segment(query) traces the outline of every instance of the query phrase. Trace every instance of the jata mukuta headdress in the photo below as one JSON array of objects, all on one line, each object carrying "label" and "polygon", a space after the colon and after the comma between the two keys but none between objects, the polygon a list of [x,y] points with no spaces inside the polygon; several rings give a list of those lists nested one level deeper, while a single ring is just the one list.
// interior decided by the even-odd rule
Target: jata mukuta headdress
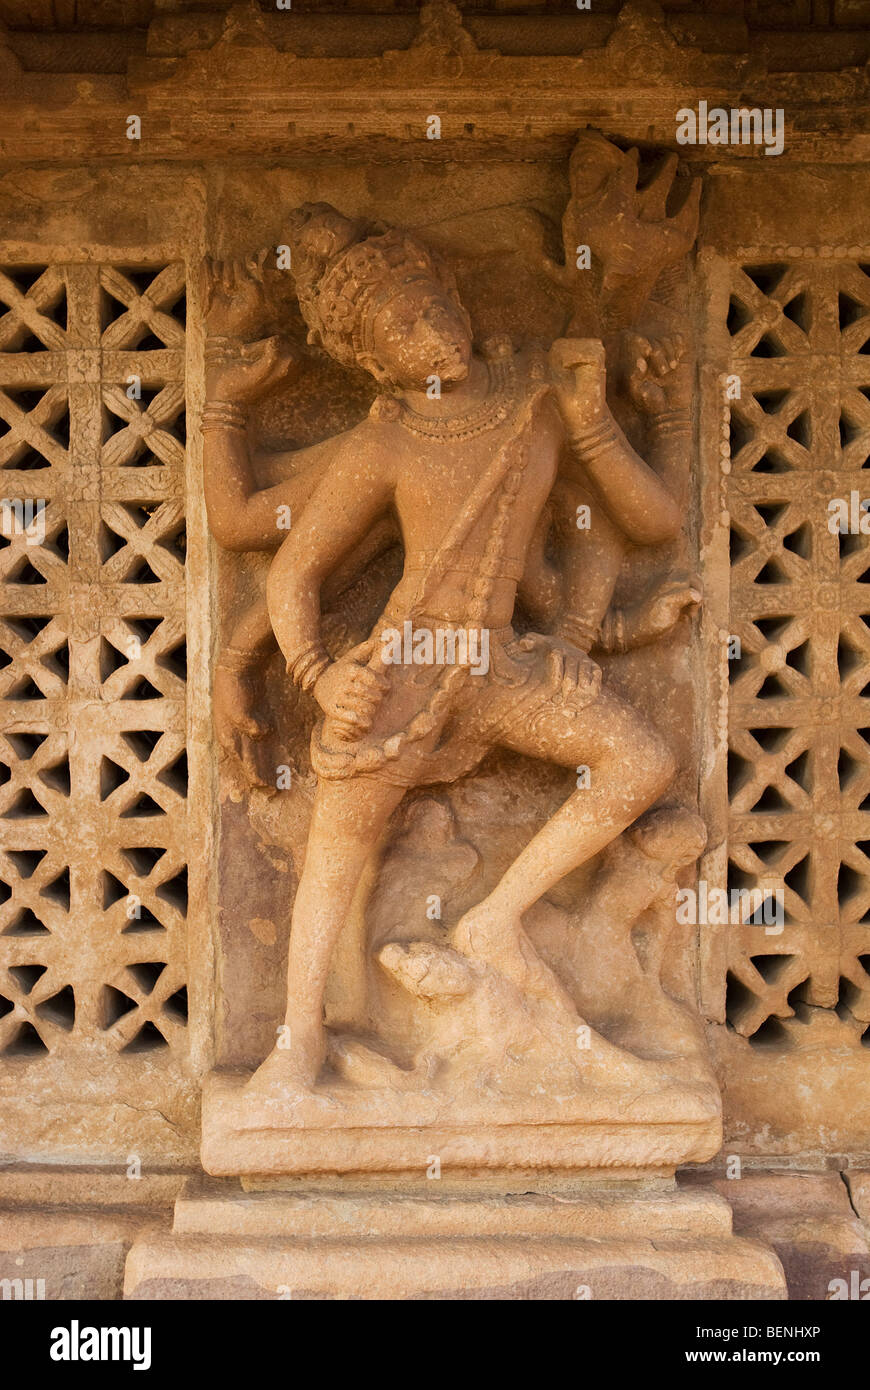
[{"label": "jata mukuta headdress", "polygon": [[459,305],[455,281],[444,263],[409,234],[380,224],[369,224],[347,218],[327,203],[304,204],[290,214],[287,236],[298,301],[309,330],[308,341],[319,345],[343,365],[353,365],[362,354],[373,354],[371,330],[377,312],[406,287],[415,282],[436,280]]}]

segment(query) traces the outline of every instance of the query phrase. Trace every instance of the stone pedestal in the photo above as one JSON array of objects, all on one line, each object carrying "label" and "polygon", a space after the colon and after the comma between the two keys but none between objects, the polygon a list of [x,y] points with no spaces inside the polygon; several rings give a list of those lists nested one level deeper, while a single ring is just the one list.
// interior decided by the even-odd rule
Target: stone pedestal
[{"label": "stone pedestal", "polygon": [[348,1187],[286,1184],[284,1188],[247,1193],[233,1183],[192,1184],[177,1201],[172,1233],[142,1235],[127,1260],[125,1296],[137,1299],[535,1299],[785,1299],[785,1279],[777,1256],[759,1241],[733,1236],[729,1203],[713,1192],[682,1190],[669,1181],[555,1183],[528,1190],[527,1179],[513,1186],[502,1174],[500,1192],[430,1182],[390,1189],[385,1181]]},{"label": "stone pedestal", "polygon": [[437,1105],[435,1097],[363,1094],[338,1086],[301,1099],[294,1105],[253,1095],[245,1088],[246,1074],[212,1074],[204,1086],[202,1163],[207,1172],[217,1176],[395,1173],[422,1178],[436,1158],[442,1173],[524,1169],[531,1173],[595,1170],[672,1175],[677,1164],[708,1161],[722,1144],[719,1096],[712,1088],[674,1088],[658,1095],[621,1097],[617,1092],[555,1097],[545,1103],[537,1096],[494,1110],[479,1103]]}]

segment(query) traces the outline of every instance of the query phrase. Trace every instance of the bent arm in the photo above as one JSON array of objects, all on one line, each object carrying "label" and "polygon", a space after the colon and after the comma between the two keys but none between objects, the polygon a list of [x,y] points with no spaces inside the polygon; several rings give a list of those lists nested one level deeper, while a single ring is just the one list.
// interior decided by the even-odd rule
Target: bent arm
[{"label": "bent arm", "polygon": [[[600,634],[629,543],[623,533],[610,519],[603,506],[585,489],[579,489],[565,478],[557,483],[551,498],[554,516],[554,530],[560,553],[560,598],[558,618],[555,627],[556,634],[587,652],[599,643]],[[578,525],[579,512],[578,500],[584,504],[584,525]]]},{"label": "bent arm", "polygon": [[634,450],[608,409],[599,421],[570,437],[571,455],[567,470],[579,481],[589,481],[600,498],[611,520],[629,541],[638,545],[654,545],[673,539],[680,533],[682,518],[676,500],[660,477]]},{"label": "bent arm", "polygon": [[267,601],[273,630],[294,680],[308,689],[329,661],[321,637],[321,593],[328,575],[334,574],[345,557],[386,509],[394,490],[385,452],[369,443],[355,442],[342,448],[309,501],[300,520],[288,534],[272,564],[267,581]]},{"label": "bent arm", "polygon": [[275,641],[265,597],[258,598],[245,609],[233,626],[228,640],[219,653],[217,664],[233,670],[243,670],[257,665],[269,657],[275,649]]},{"label": "bent arm", "polygon": [[289,507],[293,513],[305,505],[317,487],[336,447],[334,438],[300,450],[285,458],[297,469],[294,475],[267,488],[257,488],[254,479],[248,429],[244,425],[225,423],[205,430],[203,451],[205,498],[210,529],[221,547],[238,552],[278,549],[286,531],[278,527],[279,507]]},{"label": "bent arm", "polygon": [[547,627],[555,621],[559,611],[561,596],[561,576],[557,568],[547,556],[547,539],[552,517],[550,508],[545,506],[539,518],[532,536],[526,556],[524,571],[518,587],[518,597],[534,623],[540,627]]},{"label": "bent arm", "polygon": [[652,465],[671,495],[680,506],[685,506],[688,492],[692,449],[691,418],[690,412],[684,408],[664,411],[651,419],[649,430],[649,456]]},{"label": "bent arm", "polygon": [[[256,666],[271,656],[278,649],[265,593],[246,608],[233,627],[229,638],[218,658],[218,664],[237,670]],[[346,558],[324,582],[322,596],[324,604],[328,607],[359,579],[369,565],[394,544],[399,536],[393,517],[382,517],[371,529],[360,544],[354,547]]]}]

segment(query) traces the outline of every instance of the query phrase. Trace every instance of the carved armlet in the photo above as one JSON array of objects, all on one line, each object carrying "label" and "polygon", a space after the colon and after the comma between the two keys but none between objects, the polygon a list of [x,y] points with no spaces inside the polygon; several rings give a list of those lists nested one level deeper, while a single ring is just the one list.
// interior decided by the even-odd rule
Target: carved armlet
[{"label": "carved armlet", "polygon": [[226,336],[211,334],[206,338],[205,351],[205,362],[207,367],[223,365],[228,362],[237,360],[241,355],[242,342]]},{"label": "carved armlet", "polygon": [[585,429],[571,431],[569,441],[578,456],[585,462],[593,462],[606,453],[615,445],[620,445],[621,435],[613,417],[608,413],[598,422]]}]

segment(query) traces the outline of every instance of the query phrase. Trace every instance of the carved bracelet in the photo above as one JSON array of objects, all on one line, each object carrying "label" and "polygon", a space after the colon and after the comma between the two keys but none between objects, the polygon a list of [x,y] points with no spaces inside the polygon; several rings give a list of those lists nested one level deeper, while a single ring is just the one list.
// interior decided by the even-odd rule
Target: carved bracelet
[{"label": "carved bracelet", "polygon": [[241,407],[233,403],[219,400],[207,402],[203,409],[202,416],[202,429],[231,429],[244,432],[247,427],[247,414]]},{"label": "carved bracelet", "polygon": [[680,435],[688,433],[691,427],[691,415],[688,409],[674,409],[661,412],[655,417],[654,424],[658,433],[662,435]]},{"label": "carved bracelet", "polygon": [[287,662],[287,671],[294,683],[305,691],[310,690],[322,674],[331,663],[331,659],[322,643],[317,642],[312,644],[303,651],[292,660]]},{"label": "carved bracelet", "polygon": [[252,657],[251,653],[231,646],[223,647],[219,654],[216,665],[221,668],[236,673],[245,670],[252,665]]},{"label": "carved bracelet", "polygon": [[228,361],[237,360],[241,355],[242,345],[240,341],[226,336],[216,335],[209,335],[206,340],[205,347],[205,357],[206,365],[220,365]]},{"label": "carved bracelet", "polygon": [[571,445],[585,460],[592,461],[605,452],[619,441],[615,422],[609,414],[599,423],[585,430],[578,430],[570,433],[569,438]]}]

